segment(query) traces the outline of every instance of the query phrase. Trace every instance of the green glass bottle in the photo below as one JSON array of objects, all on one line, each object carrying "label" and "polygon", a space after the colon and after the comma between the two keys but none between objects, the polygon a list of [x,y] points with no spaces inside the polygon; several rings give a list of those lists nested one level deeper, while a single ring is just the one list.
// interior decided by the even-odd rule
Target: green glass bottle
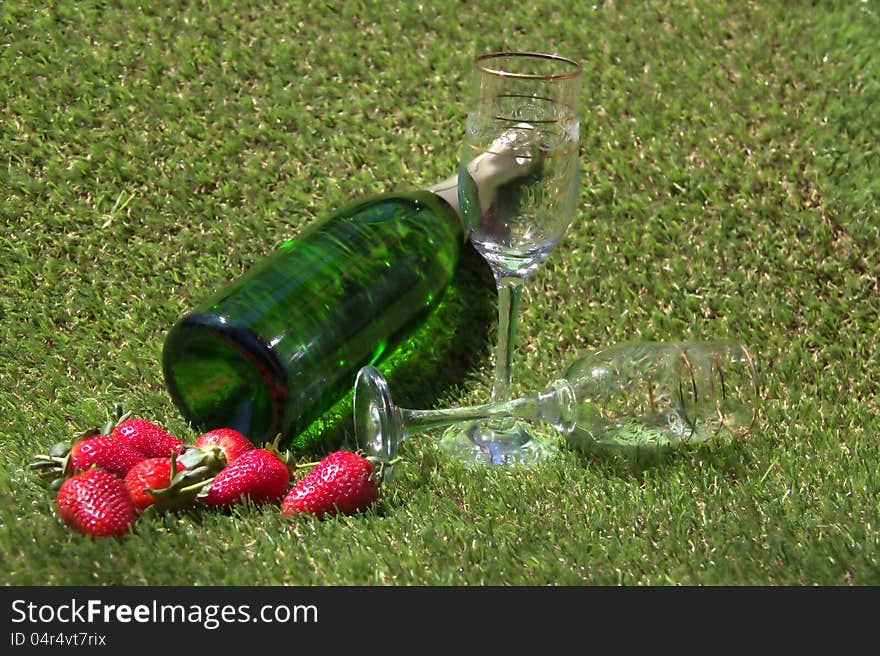
[{"label": "green glass bottle", "polygon": [[167,334],[162,355],[166,386],[174,402],[193,426],[204,430],[226,426],[241,431],[257,444],[273,440],[280,432],[288,441],[350,391],[359,367],[379,361],[417,327],[437,305],[454,273],[465,237],[458,214],[455,181],[451,179],[431,190],[384,194],[360,200],[315,223],[226,288],[179,320]]}]

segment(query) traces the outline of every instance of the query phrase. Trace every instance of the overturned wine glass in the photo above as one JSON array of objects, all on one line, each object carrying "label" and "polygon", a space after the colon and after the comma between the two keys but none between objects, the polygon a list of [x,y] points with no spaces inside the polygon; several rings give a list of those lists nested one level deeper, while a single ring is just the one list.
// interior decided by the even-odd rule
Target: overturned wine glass
[{"label": "overturned wine glass", "polygon": [[[626,342],[591,351],[573,362],[560,377],[539,393],[511,400],[464,407],[430,410],[401,409],[394,403],[386,380],[377,368],[368,365],[359,370],[354,389],[354,425],[358,444],[368,455],[388,464],[397,458],[401,442],[416,434],[468,420],[519,418],[552,426],[570,445],[581,449],[650,450],[692,442],[703,442],[722,432],[743,436],[751,430],[759,409],[759,384],[755,359],[747,347],[738,341],[728,339],[697,342]],[[504,454],[493,453],[493,442],[473,442],[470,460],[491,464]],[[386,479],[393,476],[393,465],[385,468]]]}]

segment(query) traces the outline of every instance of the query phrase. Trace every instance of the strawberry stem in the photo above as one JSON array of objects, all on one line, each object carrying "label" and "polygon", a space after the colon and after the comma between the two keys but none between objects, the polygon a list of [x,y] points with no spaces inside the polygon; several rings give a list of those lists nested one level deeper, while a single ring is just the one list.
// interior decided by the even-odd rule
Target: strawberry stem
[{"label": "strawberry stem", "polygon": [[302,463],[297,463],[292,467],[295,469],[303,469],[311,467],[314,467],[318,465],[320,461],[314,461],[310,462]]},{"label": "strawberry stem", "polygon": [[209,489],[216,477],[212,476],[210,478],[197,482],[185,487],[181,488],[177,491],[183,494],[199,493],[203,489]]},{"label": "strawberry stem", "polygon": [[123,422],[132,417],[132,412],[123,410],[123,405],[116,403],[118,404],[114,404],[113,410],[109,417],[107,422],[103,426],[101,434],[106,435],[110,435],[115,428]]},{"label": "strawberry stem", "polygon": [[[398,456],[389,461],[380,460],[370,457],[364,458],[373,465],[384,466],[389,466],[397,464],[403,461],[402,456]],[[313,461],[315,462],[298,463],[294,465],[294,469],[302,469],[317,466],[321,461]]]}]

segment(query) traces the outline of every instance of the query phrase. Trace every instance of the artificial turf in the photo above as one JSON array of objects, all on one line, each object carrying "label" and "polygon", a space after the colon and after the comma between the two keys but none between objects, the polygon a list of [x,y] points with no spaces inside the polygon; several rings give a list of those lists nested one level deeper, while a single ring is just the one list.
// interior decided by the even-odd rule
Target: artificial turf
[{"label": "artificial turf", "polygon": [[[0,582],[7,585],[663,585],[875,585],[880,583],[878,372],[880,129],[880,19],[876,2],[511,3],[499,12],[497,2],[338,3],[198,2],[0,2],[0,430]],[[160,365],[163,337],[176,318],[313,221],[351,199],[385,190],[425,187],[453,173],[464,128],[472,56],[496,49],[556,51],[583,62],[581,190],[577,218],[554,253],[529,281],[522,306],[515,374],[520,390],[538,389],[584,348],[628,340],[739,338],[755,350],[761,378],[762,406],[753,435],[676,450],[649,464],[567,451],[534,471],[472,470],[443,459],[429,438],[410,441],[396,482],[365,515],[321,521],[281,516],[275,507],[144,519],[126,540],[89,540],[60,525],[50,495],[24,466],[31,456],[105,418],[115,402],[191,441],[197,434],[175,410],[164,388]],[[466,253],[457,281],[424,340],[395,356],[408,375],[399,400],[423,408],[485,401],[491,384],[495,318],[491,275],[479,259]],[[332,440],[350,447],[352,434],[343,424]]]}]

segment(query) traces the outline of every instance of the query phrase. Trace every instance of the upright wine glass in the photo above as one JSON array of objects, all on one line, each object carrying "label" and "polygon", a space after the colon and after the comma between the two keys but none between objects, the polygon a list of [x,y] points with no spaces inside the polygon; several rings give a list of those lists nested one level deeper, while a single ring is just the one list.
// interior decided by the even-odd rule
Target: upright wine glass
[{"label": "upright wine glass", "polygon": [[[579,124],[577,106],[581,66],[575,61],[558,55],[526,52],[501,52],[482,55],[475,60],[473,99],[459,166],[459,207],[472,244],[492,268],[498,291],[499,320],[492,402],[502,402],[511,398],[512,368],[518,309],[524,284],[562,238],[574,216],[578,198],[578,172]],[[510,419],[459,423],[447,429],[439,446],[446,454],[472,462],[499,465],[532,465],[552,453],[552,442],[533,433],[525,422]]]}]

